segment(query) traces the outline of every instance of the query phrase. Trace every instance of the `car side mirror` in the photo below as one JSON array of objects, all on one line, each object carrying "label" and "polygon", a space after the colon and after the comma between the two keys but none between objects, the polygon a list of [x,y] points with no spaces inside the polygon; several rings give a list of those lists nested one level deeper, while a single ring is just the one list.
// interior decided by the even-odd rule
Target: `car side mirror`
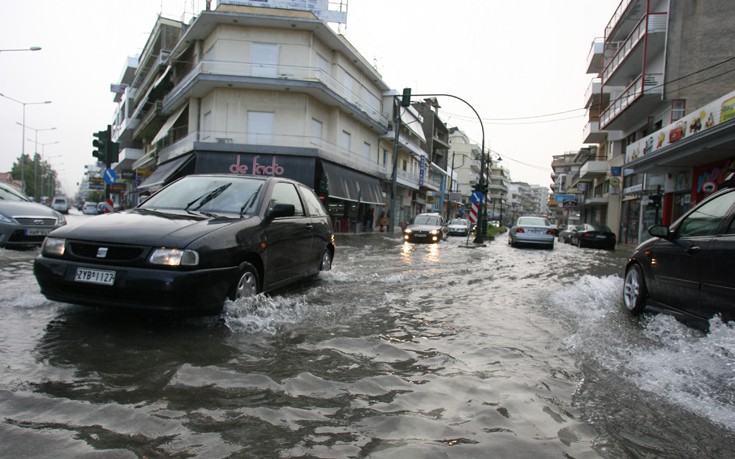
[{"label": "car side mirror", "polygon": [[272,220],[276,218],[291,217],[295,215],[295,206],[291,204],[275,204],[272,209],[268,212],[267,217],[268,220]]},{"label": "car side mirror", "polygon": [[663,238],[667,238],[671,235],[668,227],[663,225],[654,225],[648,228],[648,232],[651,236]]}]

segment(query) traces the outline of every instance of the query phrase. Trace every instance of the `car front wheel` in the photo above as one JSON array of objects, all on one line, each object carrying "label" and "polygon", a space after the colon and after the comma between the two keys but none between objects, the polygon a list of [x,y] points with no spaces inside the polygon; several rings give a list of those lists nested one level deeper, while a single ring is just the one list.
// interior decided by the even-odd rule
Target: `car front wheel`
[{"label": "car front wheel", "polygon": [[257,295],[260,291],[257,271],[254,266],[244,261],[240,266],[239,272],[236,283],[234,287],[231,299],[236,300],[240,298],[244,298]]},{"label": "car front wheel", "polygon": [[627,271],[625,277],[624,284],[623,301],[626,308],[629,312],[635,316],[639,315],[644,311],[647,291],[643,274],[639,265],[633,264]]},{"label": "car front wheel", "polygon": [[330,249],[325,249],[322,255],[321,260],[320,267],[320,271],[327,271],[331,270],[332,264],[332,256],[329,250]]}]

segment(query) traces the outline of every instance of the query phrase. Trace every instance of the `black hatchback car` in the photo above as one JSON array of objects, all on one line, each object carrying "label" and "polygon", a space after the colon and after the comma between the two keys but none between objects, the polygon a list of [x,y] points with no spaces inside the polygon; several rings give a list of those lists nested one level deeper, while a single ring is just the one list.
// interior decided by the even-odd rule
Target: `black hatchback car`
[{"label": "black hatchback car", "polygon": [[330,218],[313,190],[295,181],[271,177],[223,175],[190,175],[170,184],[133,209],[88,219],[78,225],[60,228],[47,237],[34,264],[34,273],[44,295],[50,300],[96,307],[145,310],[183,315],[215,314],[221,311],[225,300],[266,292],[331,268],[335,247]]},{"label": "black hatchback car", "polygon": [[418,213],[410,224],[403,231],[403,237],[406,242],[417,242],[436,243],[448,237],[448,230],[442,217],[439,213]]},{"label": "black hatchback car", "polygon": [[729,188],[712,195],[680,218],[670,227],[654,225],[647,231],[654,237],[638,246],[626,265],[623,298],[624,306],[634,315],[640,314],[646,308],[669,313],[700,328],[707,328],[707,320],[719,314],[724,322],[735,320],[735,189]]}]

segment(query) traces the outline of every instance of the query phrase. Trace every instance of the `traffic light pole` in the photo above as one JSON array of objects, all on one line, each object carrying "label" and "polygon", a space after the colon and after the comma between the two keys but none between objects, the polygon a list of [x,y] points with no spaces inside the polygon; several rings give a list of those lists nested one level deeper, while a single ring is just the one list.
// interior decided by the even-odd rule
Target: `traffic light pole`
[{"label": "traffic light pole", "polygon": [[[106,130],[94,133],[95,140],[93,140],[93,146],[97,149],[93,151],[93,156],[99,159],[97,160],[105,164],[106,169],[110,169],[113,162],[118,162],[119,154],[119,144],[111,140],[111,125],[107,125]],[[111,191],[111,185],[105,181],[105,200],[106,204],[110,201]]]},{"label": "traffic light pole", "polygon": [[450,97],[458,100],[470,107],[477,117],[480,123],[482,133],[481,156],[481,162],[480,166],[481,172],[478,187],[478,191],[483,192],[483,198],[480,204],[480,211],[478,217],[478,229],[473,243],[483,243],[487,235],[487,219],[486,215],[487,209],[487,195],[488,187],[485,168],[486,168],[484,147],[485,143],[485,132],[482,120],[478,113],[473,106],[463,99],[457,96],[449,94],[415,94],[416,97]]}]

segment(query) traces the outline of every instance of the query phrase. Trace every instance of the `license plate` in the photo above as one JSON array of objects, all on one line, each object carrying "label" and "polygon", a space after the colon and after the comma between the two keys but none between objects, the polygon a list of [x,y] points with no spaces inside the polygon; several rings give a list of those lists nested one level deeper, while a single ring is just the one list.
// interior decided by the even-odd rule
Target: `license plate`
[{"label": "license plate", "polygon": [[423,238],[427,237],[427,235],[425,234],[414,234],[414,237]]},{"label": "license plate", "polygon": [[114,285],[116,271],[107,271],[83,268],[77,268],[74,280],[76,282],[80,282],[104,285]]},{"label": "license plate", "polygon": [[50,229],[36,228],[27,228],[24,233],[28,236],[46,236],[50,233]]},{"label": "license plate", "polygon": [[599,239],[606,239],[606,236],[602,235],[596,235],[596,238]]}]

